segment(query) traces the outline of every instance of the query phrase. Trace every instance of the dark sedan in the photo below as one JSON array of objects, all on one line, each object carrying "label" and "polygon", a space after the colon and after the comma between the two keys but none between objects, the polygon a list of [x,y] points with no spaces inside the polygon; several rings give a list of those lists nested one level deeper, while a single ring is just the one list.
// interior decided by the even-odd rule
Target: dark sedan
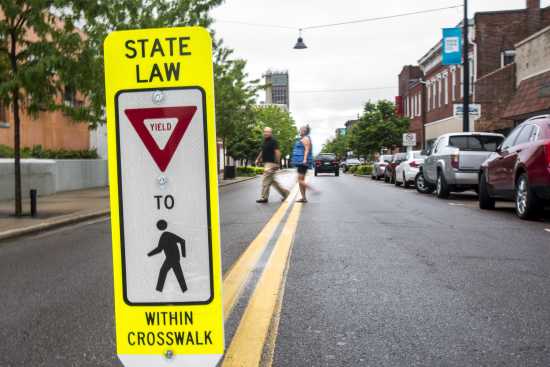
[{"label": "dark sedan", "polygon": [[513,130],[498,149],[482,165],[479,180],[479,205],[481,209],[494,209],[496,199],[514,200],[517,215],[523,219],[531,218],[539,212],[550,199],[550,115],[544,115],[527,120]]},{"label": "dark sedan", "polygon": [[339,162],[335,154],[329,153],[321,153],[315,158],[315,163],[314,173],[316,177],[319,173],[332,173],[336,176],[339,176]]}]

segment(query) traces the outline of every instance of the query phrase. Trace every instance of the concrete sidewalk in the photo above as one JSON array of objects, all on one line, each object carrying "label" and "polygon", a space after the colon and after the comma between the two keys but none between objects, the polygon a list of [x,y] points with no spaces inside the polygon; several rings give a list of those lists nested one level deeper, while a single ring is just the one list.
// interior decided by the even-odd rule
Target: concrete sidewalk
[{"label": "concrete sidewalk", "polygon": [[[30,203],[27,197],[23,203],[23,211],[25,216],[21,218],[16,218],[13,216],[14,210],[14,200],[0,201],[0,241],[5,239],[12,238],[28,234],[105,216],[110,213],[109,206],[109,193],[108,188],[97,188],[91,189],[72,191],[55,194],[37,198],[37,211],[38,215],[35,217],[30,217]],[[260,176],[254,177],[241,177],[231,180],[219,180],[219,186],[221,187],[253,179]]]}]

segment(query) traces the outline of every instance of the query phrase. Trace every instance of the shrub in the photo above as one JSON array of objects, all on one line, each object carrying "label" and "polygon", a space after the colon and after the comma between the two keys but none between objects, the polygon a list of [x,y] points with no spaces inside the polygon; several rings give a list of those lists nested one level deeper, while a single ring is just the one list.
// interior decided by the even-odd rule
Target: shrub
[{"label": "shrub", "polygon": [[264,173],[264,168],[262,167],[254,167],[254,168],[256,172],[256,174],[260,175]]},{"label": "shrub", "polygon": [[351,166],[348,168],[348,172],[354,174],[355,174],[356,171],[358,166]]},{"label": "shrub", "polygon": [[[45,149],[40,145],[36,145],[31,148],[25,147],[21,149],[21,158],[26,158],[58,159],[95,159],[99,158],[96,149],[86,150],[76,150],[54,149],[56,150]],[[14,152],[13,148],[4,145],[0,145],[0,158],[14,158]]]},{"label": "shrub", "polygon": [[372,172],[373,166],[371,165],[361,165],[356,168],[355,174],[360,175],[370,175]]},{"label": "shrub", "polygon": [[251,177],[256,176],[256,167],[248,166],[244,167],[238,167],[236,168],[236,172],[237,176],[246,177]]}]

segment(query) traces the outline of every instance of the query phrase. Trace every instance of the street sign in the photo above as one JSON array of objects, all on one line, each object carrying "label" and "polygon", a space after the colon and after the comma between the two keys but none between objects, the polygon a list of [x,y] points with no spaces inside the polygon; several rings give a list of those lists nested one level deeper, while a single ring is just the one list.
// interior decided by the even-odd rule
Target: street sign
[{"label": "street sign", "polygon": [[221,292],[221,267],[219,234],[216,144],[211,39],[206,29],[194,27],[112,32],[105,41],[105,65],[112,237],[117,355],[125,367],[174,366],[216,366],[224,353],[224,340]]},{"label": "street sign", "polygon": [[[475,118],[479,118],[481,115],[481,105],[479,104],[469,104],[469,115]],[[461,104],[454,104],[453,107],[453,115],[456,117],[463,116],[464,112],[464,106]]]},{"label": "street sign", "polygon": [[442,65],[456,65],[462,63],[462,28],[443,28],[442,51]]},{"label": "street sign", "polygon": [[409,146],[413,147],[416,146],[417,143],[416,138],[416,134],[414,133],[407,133],[403,134],[403,146]]}]

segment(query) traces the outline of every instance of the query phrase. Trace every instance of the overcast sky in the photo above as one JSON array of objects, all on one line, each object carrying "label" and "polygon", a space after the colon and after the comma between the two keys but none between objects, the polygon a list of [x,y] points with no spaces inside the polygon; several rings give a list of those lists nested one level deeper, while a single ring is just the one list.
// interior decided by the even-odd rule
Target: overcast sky
[{"label": "overcast sky", "polygon": [[[303,37],[308,49],[293,50],[298,34],[297,30],[272,27],[251,26],[229,23],[233,21],[300,28],[313,25],[392,15],[461,4],[462,0],[301,0],[226,0],[222,6],[214,10],[212,14],[217,21],[214,25],[217,35],[224,39],[226,46],[235,49],[235,56],[248,60],[248,72],[252,79],[260,78],[267,69],[288,70],[290,81],[290,110],[298,125],[311,124],[315,152],[319,151],[325,141],[333,135],[336,128],[343,127],[346,120],[357,117],[366,101],[388,98],[392,101],[397,93],[397,77],[403,65],[413,64],[441,39],[441,28],[454,26],[462,19],[462,8],[373,22],[304,31]],[[486,11],[524,8],[527,0],[469,0],[470,16],[479,11]],[[346,92],[311,92],[320,90],[353,89],[384,88],[378,90]],[[550,6],[550,0],[542,0],[542,6]],[[259,97],[259,102],[264,100],[263,92]]]}]

